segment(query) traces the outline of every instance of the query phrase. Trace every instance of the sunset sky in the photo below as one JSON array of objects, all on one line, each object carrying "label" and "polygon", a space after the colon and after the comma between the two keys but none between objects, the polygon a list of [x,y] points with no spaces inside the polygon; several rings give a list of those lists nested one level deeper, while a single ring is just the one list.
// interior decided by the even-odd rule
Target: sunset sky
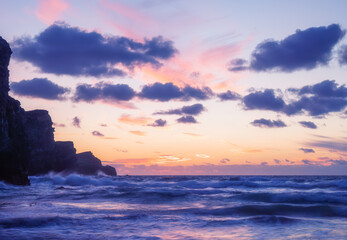
[{"label": "sunset sky", "polygon": [[73,141],[78,152],[91,151],[106,164],[115,166],[119,174],[347,174],[347,35],[347,1],[268,1],[140,0],[136,1],[88,0],[15,0],[1,2],[0,15],[0,35],[9,42],[13,52],[10,64],[10,95],[19,100],[25,110],[47,109],[53,119],[56,141]]}]

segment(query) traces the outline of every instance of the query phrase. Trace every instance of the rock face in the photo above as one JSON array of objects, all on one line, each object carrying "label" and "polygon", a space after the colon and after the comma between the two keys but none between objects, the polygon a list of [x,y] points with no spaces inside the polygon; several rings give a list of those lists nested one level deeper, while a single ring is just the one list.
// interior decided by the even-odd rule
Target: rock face
[{"label": "rock face", "polygon": [[72,141],[58,141],[56,142],[55,143],[55,152],[56,160],[52,170],[56,172],[60,172],[64,171],[69,170],[69,171],[75,169],[77,160],[76,154],[76,150]]},{"label": "rock face", "polygon": [[29,152],[25,134],[24,122],[25,118],[25,112],[20,106],[20,102],[8,96],[9,86],[9,75],[8,66],[12,52],[7,42],[0,37],[0,180],[6,181],[6,182],[18,185],[30,185],[27,169],[28,171]]},{"label": "rock face", "polygon": [[8,95],[9,89],[9,73],[8,66],[12,52],[8,44],[4,39],[0,37],[0,180],[9,183],[17,185],[30,185],[28,175],[36,175],[45,174],[51,171],[60,172],[76,172],[89,175],[96,174],[100,171],[112,176],[116,176],[116,170],[110,166],[102,166],[101,161],[95,157],[91,152],[76,154],[76,150],[72,142],[55,142],[53,124],[50,116],[46,110],[35,110],[25,112],[20,106],[20,102],[14,99]]},{"label": "rock face", "polygon": [[29,175],[35,175],[44,174],[52,170],[55,158],[55,153],[54,130],[52,127],[52,121],[47,110],[34,110],[25,112],[25,132],[29,146],[30,157],[29,164]]},{"label": "rock face", "polygon": [[102,166],[101,161],[97,158],[89,151],[77,154],[77,165],[76,163],[77,172],[81,174],[88,175],[94,175],[98,173],[100,171],[108,175],[115,176],[117,176],[116,169],[110,166]]}]

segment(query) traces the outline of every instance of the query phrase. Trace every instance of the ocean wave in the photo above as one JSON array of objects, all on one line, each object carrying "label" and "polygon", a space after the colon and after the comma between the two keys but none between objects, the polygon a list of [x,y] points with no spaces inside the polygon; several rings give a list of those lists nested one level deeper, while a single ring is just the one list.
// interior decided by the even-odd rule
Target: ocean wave
[{"label": "ocean wave", "polygon": [[262,192],[243,193],[233,197],[238,199],[255,202],[276,203],[304,204],[323,203],[342,204],[347,205],[347,192],[335,192],[334,194],[322,192],[318,192],[307,194],[309,193],[298,192],[282,193]]},{"label": "ocean wave", "polygon": [[184,209],[184,212],[188,212],[199,215],[227,216],[257,216],[261,215],[268,216],[288,216],[311,217],[347,217],[347,207],[341,207],[325,205],[299,206],[295,205],[283,204],[273,204],[271,205],[245,205],[233,207],[223,207],[208,209],[194,208],[188,209]]}]

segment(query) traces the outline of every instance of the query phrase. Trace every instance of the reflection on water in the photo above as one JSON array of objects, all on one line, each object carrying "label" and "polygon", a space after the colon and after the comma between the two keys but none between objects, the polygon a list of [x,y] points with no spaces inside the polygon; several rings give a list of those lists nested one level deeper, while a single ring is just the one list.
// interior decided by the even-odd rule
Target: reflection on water
[{"label": "reflection on water", "polygon": [[32,185],[28,187],[11,186],[0,182],[0,239],[173,239],[347,239],[347,177],[299,177],[221,176],[161,176],[107,177],[103,176],[91,177],[72,175],[63,177],[56,174],[31,178]]}]

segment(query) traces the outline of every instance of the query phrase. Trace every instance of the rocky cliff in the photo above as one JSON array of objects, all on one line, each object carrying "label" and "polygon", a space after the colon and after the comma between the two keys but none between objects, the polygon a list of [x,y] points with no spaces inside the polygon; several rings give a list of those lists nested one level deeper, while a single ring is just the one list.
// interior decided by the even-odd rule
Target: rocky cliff
[{"label": "rocky cliff", "polygon": [[29,185],[28,173],[29,151],[24,130],[25,111],[20,106],[20,102],[8,96],[9,86],[9,72],[8,68],[10,57],[12,52],[8,44],[4,39],[0,37],[0,180],[19,185]]},{"label": "rocky cliff", "polygon": [[64,171],[69,172],[75,172],[83,174],[96,174],[99,170],[109,175],[115,176],[116,172],[114,168],[110,166],[102,166],[100,160],[94,157],[92,153],[77,155],[74,147],[73,142],[54,142],[54,131],[51,118],[46,110],[25,111],[20,106],[20,102],[14,99],[8,95],[9,89],[9,73],[8,66],[12,52],[9,45],[4,39],[0,37],[0,180],[17,185],[30,185],[28,175],[34,175],[45,174],[51,171],[60,172]]}]

